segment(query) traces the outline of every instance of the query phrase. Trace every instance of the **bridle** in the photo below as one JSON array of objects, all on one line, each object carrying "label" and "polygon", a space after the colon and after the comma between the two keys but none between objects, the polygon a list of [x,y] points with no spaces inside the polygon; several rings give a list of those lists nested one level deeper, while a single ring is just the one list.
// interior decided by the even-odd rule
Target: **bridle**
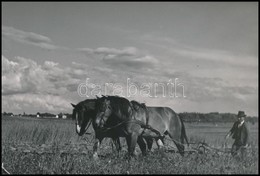
[{"label": "bridle", "polygon": [[103,102],[103,105],[105,105],[105,108],[104,106],[101,112],[100,110],[98,117],[100,117],[100,119],[99,123],[103,122],[104,125],[106,121],[105,119],[109,119],[108,118],[112,113],[111,114],[112,110],[110,109],[112,109],[111,105],[106,102]]},{"label": "bridle", "polygon": [[[90,119],[87,125],[83,130],[84,130],[83,133],[83,134],[86,133],[86,132],[89,127],[91,123],[91,120],[93,119]],[[76,115],[75,113],[76,119],[75,125],[77,126],[78,124],[78,113],[79,115],[78,111]],[[83,118],[84,116],[85,108],[83,111]],[[82,113],[82,112],[81,111],[81,113]]]},{"label": "bridle", "polygon": [[[142,131],[142,135],[144,133],[146,129],[148,129],[157,134],[160,138],[165,137],[161,135],[159,131],[153,128],[148,124],[149,117],[148,113],[149,114],[147,109],[146,106],[142,106],[146,114],[146,123],[143,122],[134,118],[134,119],[128,119],[116,124],[116,125],[109,127],[103,127],[99,129],[96,130],[96,132],[105,132],[116,128],[123,124],[131,123],[135,123],[141,126],[141,127],[145,129]],[[101,121],[105,122],[104,118],[106,117],[107,118],[111,115],[111,111],[112,107],[106,103],[104,104],[108,105],[104,108],[105,110],[100,112],[102,116],[100,120]],[[136,110],[131,102],[130,101],[131,115],[131,116],[135,117],[135,116],[137,112],[137,108]],[[108,113],[106,112],[109,108],[110,112]]]}]

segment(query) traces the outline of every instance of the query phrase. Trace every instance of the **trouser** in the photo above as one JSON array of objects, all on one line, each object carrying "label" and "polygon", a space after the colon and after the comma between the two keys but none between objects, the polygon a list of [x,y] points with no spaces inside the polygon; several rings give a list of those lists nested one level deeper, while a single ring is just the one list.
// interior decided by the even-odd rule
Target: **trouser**
[{"label": "trouser", "polygon": [[244,155],[245,153],[245,145],[244,145],[239,141],[235,141],[233,145],[232,146],[231,152],[232,156],[233,156],[237,155],[240,150],[243,158]]}]

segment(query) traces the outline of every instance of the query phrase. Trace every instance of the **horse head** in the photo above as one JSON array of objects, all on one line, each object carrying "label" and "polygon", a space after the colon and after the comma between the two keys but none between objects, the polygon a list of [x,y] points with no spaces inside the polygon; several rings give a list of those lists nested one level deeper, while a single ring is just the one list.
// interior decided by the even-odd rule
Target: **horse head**
[{"label": "horse head", "polygon": [[137,120],[140,120],[146,123],[147,124],[148,124],[149,118],[149,116],[146,105],[144,104],[146,103],[140,103],[134,100],[133,100],[130,102],[134,111],[133,112],[134,115]]},{"label": "horse head", "polygon": [[88,128],[91,123],[92,118],[94,118],[95,114],[95,102],[92,100],[86,100],[84,101],[77,104],[78,105],[71,104],[73,108],[72,118],[75,119],[76,129],[76,133],[80,136],[81,136],[86,132]]},{"label": "horse head", "polygon": [[95,125],[100,128],[104,127],[106,124],[106,126],[110,126],[118,124],[118,123],[123,121],[130,120],[132,117],[133,119],[133,112],[131,104],[127,99],[122,97],[116,96],[102,96],[104,97],[98,99],[96,106],[97,113],[95,121]]},{"label": "horse head", "polygon": [[109,117],[112,113],[111,101],[106,98],[108,97],[103,96],[103,97],[98,99],[96,107],[97,111],[96,117],[94,123],[96,127],[100,128],[104,127],[104,126],[107,121]]}]

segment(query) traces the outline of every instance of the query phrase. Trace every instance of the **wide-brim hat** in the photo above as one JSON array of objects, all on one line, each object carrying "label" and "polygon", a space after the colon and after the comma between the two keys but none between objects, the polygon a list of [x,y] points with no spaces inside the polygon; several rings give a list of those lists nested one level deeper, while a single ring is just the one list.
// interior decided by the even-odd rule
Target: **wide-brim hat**
[{"label": "wide-brim hat", "polygon": [[240,117],[246,117],[246,115],[244,111],[239,111],[237,116]]}]

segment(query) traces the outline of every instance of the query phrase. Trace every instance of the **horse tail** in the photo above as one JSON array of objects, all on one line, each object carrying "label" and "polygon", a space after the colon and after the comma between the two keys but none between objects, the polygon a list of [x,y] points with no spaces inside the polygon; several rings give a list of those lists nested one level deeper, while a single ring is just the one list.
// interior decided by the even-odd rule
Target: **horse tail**
[{"label": "horse tail", "polygon": [[189,146],[188,138],[187,137],[185,127],[182,119],[180,116],[181,126],[182,126],[181,129],[181,141],[183,145],[184,143],[184,138],[188,146]]}]

